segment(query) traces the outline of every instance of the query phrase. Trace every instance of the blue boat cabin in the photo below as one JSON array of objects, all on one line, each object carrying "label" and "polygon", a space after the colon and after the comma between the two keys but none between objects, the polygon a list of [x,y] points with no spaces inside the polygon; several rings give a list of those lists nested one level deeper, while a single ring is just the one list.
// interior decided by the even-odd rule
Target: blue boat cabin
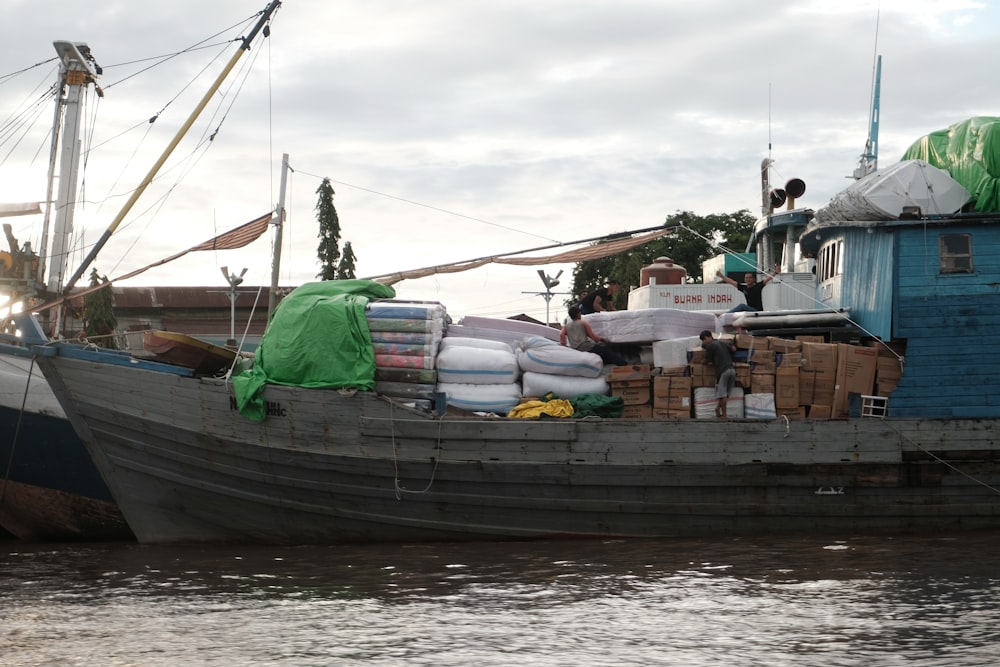
[{"label": "blue boat cabin", "polygon": [[993,215],[960,215],[951,217],[885,221],[828,223],[809,230],[802,238],[803,248],[812,247],[815,251],[818,299],[824,306],[849,309],[851,318],[860,326],[865,336],[885,342],[894,350],[903,350],[903,372],[889,399],[889,415],[901,417],[1000,417],[1000,376],[993,366],[1000,328],[1000,219]]}]

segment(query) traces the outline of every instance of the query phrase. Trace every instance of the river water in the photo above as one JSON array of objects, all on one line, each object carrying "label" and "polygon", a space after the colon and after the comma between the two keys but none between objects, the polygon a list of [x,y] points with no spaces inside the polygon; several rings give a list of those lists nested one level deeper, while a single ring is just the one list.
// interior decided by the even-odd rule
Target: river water
[{"label": "river water", "polygon": [[617,666],[626,665],[964,666],[1000,664],[1000,533],[949,536],[779,539],[577,541],[313,547],[182,546],[170,547],[123,544],[50,545],[0,541],[0,665],[176,666],[181,665]]}]

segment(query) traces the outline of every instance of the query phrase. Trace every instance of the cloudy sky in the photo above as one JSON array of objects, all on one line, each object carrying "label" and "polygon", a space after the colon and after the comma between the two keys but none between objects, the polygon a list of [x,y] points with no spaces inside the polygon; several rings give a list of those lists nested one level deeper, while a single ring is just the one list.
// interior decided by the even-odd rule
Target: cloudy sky
[{"label": "cloudy sky", "polygon": [[[654,226],[678,210],[701,214],[760,211],[760,162],[770,156],[777,185],[795,176],[808,184],[800,205],[819,208],[848,183],[867,137],[875,55],[882,54],[879,164],[888,167],[917,138],[974,115],[1000,115],[995,65],[1000,35],[1000,3],[968,0],[772,0],[760,4],[733,0],[533,0],[426,0],[346,0],[330,3],[285,0],[272,21],[271,35],[246,54],[97,259],[96,269],[112,278],[186,249],[270,210],[278,200],[281,156],[288,153],[292,167],[286,197],[289,219],[283,236],[280,283],[291,286],[316,278],[316,190],[324,176],[333,181],[344,241],[351,241],[362,277],[545,246]],[[0,203],[44,198],[47,141],[52,105],[32,107],[57,77],[52,40],[86,41],[102,68],[103,99],[87,96],[88,153],[75,244],[85,250],[106,229],[237,47],[230,42],[267,3],[263,0],[80,3],[67,0],[4,0],[5,38],[0,43]],[[528,314],[544,320],[546,307],[536,269],[492,266],[453,276],[439,276],[397,284],[399,298],[443,301],[453,316]],[[247,271],[245,285],[269,284],[271,245],[264,237],[242,251],[194,253],[124,284],[226,286],[219,267]],[[39,248],[40,218],[12,218],[16,237]],[[562,318],[561,294],[551,303],[552,319]]]}]

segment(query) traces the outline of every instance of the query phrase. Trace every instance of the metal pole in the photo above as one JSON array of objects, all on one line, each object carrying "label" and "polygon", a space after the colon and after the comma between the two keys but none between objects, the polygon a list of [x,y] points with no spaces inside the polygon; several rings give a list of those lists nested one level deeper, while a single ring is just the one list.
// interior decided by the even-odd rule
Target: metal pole
[{"label": "metal pole", "polygon": [[274,241],[271,281],[268,303],[268,320],[273,316],[276,306],[279,278],[283,225],[286,219],[285,200],[288,171],[292,171],[289,165],[289,157],[286,152],[282,157],[282,168],[279,195],[279,199],[273,219],[276,227]]}]

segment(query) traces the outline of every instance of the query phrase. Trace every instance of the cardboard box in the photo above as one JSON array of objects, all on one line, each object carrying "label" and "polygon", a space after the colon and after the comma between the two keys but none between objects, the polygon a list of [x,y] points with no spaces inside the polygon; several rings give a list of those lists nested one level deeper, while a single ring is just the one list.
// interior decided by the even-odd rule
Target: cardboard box
[{"label": "cardboard box", "polygon": [[800,405],[833,405],[836,382],[836,376],[834,372],[826,371],[813,371],[806,369],[800,369],[799,374],[800,390]]},{"label": "cardboard box", "polygon": [[807,370],[836,372],[837,368],[837,360],[838,344],[816,343],[812,343],[802,342],[803,368]]},{"label": "cardboard box", "polygon": [[781,410],[794,410],[798,408],[799,404],[799,368],[779,368],[776,372],[774,385],[775,407]]},{"label": "cardboard box", "polygon": [[747,388],[751,386],[751,369],[748,363],[735,362],[734,365],[734,369],[736,373],[736,382],[741,386]]},{"label": "cardboard box", "polygon": [[809,406],[807,414],[809,419],[830,419],[832,415],[832,407],[829,405],[822,405],[817,404]]},{"label": "cardboard box", "polygon": [[878,354],[876,349],[867,347],[844,344],[838,344],[838,359],[836,383],[833,405],[833,417],[843,417],[848,415],[849,394],[854,393],[864,395],[871,395],[874,391],[874,385]]},{"label": "cardboard box", "polygon": [[672,366],[670,367],[662,367],[660,370],[660,376],[668,376],[672,377],[683,376],[689,376],[688,366]]},{"label": "cardboard box", "polygon": [[734,337],[734,343],[736,348],[745,350],[754,349],[768,349],[769,344],[767,338],[763,337],[755,337],[749,334],[736,334]]},{"label": "cardboard box", "polygon": [[692,384],[692,388],[703,387],[715,387],[716,381],[714,367],[703,364],[693,364],[689,367]]},{"label": "cardboard box", "polygon": [[880,357],[882,356],[895,358],[904,357],[906,352],[906,343],[903,341],[890,341],[870,340],[865,343],[866,346],[877,349]]},{"label": "cardboard box", "polygon": [[678,411],[690,411],[692,407],[692,400],[690,395],[684,396],[655,396],[652,405],[654,409]]},{"label": "cardboard box", "polygon": [[621,397],[626,405],[642,405],[650,403],[651,393],[651,385],[649,377],[645,379],[638,379],[622,381],[609,382],[611,392],[611,396]]},{"label": "cardboard box", "polygon": [[838,375],[837,382],[845,386],[846,391],[853,393],[868,394],[872,393],[877,366],[878,352],[871,348],[845,344],[838,344]]},{"label": "cardboard box", "polygon": [[621,418],[626,419],[648,419],[652,418],[652,407],[649,405],[626,405],[623,409]]},{"label": "cardboard box", "polygon": [[802,343],[825,343],[825,337],[821,335],[797,335],[794,339]]},{"label": "cardboard box", "polygon": [[690,377],[662,376],[653,379],[653,395],[654,399],[660,397],[690,397],[692,386],[692,382]]},{"label": "cardboard box", "polygon": [[778,418],[784,417],[790,420],[803,420],[807,418],[807,410],[805,406],[798,406],[794,409],[782,408],[777,408],[776,411]]},{"label": "cardboard box", "polygon": [[797,340],[774,337],[768,337],[770,350],[778,352],[800,352],[802,343]]},{"label": "cardboard box", "polygon": [[652,409],[652,418],[660,420],[674,420],[691,419],[691,413],[690,409],[680,410],[674,410],[654,407]]},{"label": "cardboard box", "polygon": [[756,373],[751,373],[750,387],[753,393],[766,394],[773,394],[775,387],[775,375],[772,373]]},{"label": "cardboard box", "polygon": [[609,383],[636,380],[648,380],[651,375],[651,366],[648,364],[633,365],[611,366],[606,378]]},{"label": "cardboard box", "polygon": [[801,352],[786,352],[781,354],[778,363],[778,368],[800,368],[803,364],[803,358]]},{"label": "cardboard box", "polygon": [[771,364],[775,363],[775,359],[776,359],[774,351],[767,349],[752,349],[748,358],[750,363],[758,363]]},{"label": "cardboard box", "polygon": [[884,380],[900,380],[902,373],[902,361],[894,356],[883,356],[879,354],[876,365],[876,377],[880,383]]},{"label": "cardboard box", "polygon": [[705,353],[704,348],[697,348],[689,351],[688,356],[689,363],[693,365],[705,364]]}]

